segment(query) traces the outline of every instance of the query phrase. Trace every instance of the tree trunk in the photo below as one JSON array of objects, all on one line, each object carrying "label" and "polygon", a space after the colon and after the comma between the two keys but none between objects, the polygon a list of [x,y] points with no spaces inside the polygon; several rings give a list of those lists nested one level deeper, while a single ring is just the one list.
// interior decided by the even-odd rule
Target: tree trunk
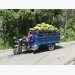
[{"label": "tree trunk", "polygon": [[66,32],[67,24],[68,14],[68,10],[66,9],[65,21],[64,26],[64,42],[66,39]]}]

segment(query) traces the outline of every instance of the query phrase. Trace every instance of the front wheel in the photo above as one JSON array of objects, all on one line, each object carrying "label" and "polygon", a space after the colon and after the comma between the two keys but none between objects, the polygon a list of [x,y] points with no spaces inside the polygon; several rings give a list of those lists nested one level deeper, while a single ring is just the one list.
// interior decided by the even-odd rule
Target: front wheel
[{"label": "front wheel", "polygon": [[18,48],[14,48],[13,51],[14,55],[17,55],[19,52]]},{"label": "front wheel", "polygon": [[22,48],[17,46],[17,48],[16,46],[13,50],[14,55],[16,55],[22,53]]},{"label": "front wheel", "polygon": [[49,50],[52,51],[54,50],[55,44],[49,44],[48,47]]}]

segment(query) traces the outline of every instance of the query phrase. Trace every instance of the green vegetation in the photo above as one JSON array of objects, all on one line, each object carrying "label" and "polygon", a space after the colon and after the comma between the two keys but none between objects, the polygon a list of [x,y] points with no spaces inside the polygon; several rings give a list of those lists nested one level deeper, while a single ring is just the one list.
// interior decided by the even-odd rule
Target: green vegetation
[{"label": "green vegetation", "polygon": [[27,35],[27,33],[29,29],[29,28],[33,28],[34,27],[38,24],[40,24],[44,22],[44,23],[52,25],[58,29],[59,31],[60,29],[60,32],[61,36],[65,36],[64,37],[63,41],[62,39],[61,42],[65,41],[68,42],[66,41],[71,41],[75,40],[75,10],[73,9],[0,9],[0,49],[4,49],[11,48],[14,46],[16,40],[24,36],[25,35]]}]

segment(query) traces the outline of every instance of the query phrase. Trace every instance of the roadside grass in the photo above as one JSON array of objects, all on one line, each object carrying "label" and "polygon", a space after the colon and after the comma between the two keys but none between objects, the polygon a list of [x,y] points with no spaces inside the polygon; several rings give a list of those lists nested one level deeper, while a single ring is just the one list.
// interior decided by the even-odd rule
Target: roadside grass
[{"label": "roadside grass", "polygon": [[75,39],[75,37],[69,37],[71,38],[67,38],[66,41],[66,42],[70,41],[74,41]]},{"label": "roadside grass", "polygon": [[0,38],[0,50],[4,50],[12,48],[12,47],[9,46],[8,41],[4,46],[2,38]]},{"label": "roadside grass", "polygon": [[66,38],[66,40],[63,39],[59,41],[62,42],[66,42],[75,41],[75,37],[69,37],[71,38]]}]

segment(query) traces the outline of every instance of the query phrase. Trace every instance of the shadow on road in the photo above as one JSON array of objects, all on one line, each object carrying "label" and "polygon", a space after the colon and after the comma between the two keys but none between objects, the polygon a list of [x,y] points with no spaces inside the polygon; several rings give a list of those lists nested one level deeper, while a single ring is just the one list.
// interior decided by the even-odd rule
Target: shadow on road
[{"label": "shadow on road", "polygon": [[[48,52],[49,51],[47,47],[42,47],[40,48],[36,51],[27,51],[21,52],[25,54],[30,53],[34,53],[35,54],[44,52]],[[56,45],[54,50],[58,50],[62,48],[64,47],[62,47],[57,45],[57,47]]]},{"label": "shadow on road", "polygon": [[40,48],[36,51],[32,52],[35,54],[44,52],[48,52],[49,51],[47,47],[42,47]]},{"label": "shadow on road", "polygon": [[56,48],[53,50],[57,50],[62,48],[64,47],[58,45],[54,47]]}]

